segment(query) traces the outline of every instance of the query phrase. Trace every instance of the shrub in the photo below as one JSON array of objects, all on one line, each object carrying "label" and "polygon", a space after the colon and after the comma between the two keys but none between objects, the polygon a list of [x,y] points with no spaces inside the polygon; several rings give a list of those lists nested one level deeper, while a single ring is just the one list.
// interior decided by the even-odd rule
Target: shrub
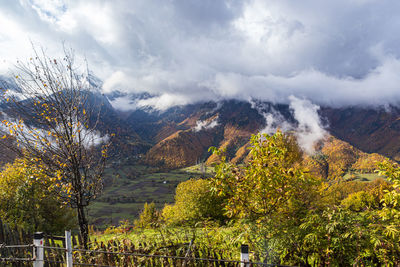
[{"label": "shrub", "polygon": [[158,223],[160,219],[160,213],[156,208],[154,202],[153,202],[149,204],[145,203],[143,210],[140,215],[138,220],[135,221],[134,224],[136,227],[145,228],[154,228],[158,226]]},{"label": "shrub", "polygon": [[60,233],[66,229],[76,227],[76,221],[74,218],[74,213],[71,208],[66,207],[53,188],[54,182],[44,173],[42,169],[27,164],[26,160],[18,159],[12,164],[7,164],[0,173],[0,216],[2,220],[13,226],[17,225],[21,226],[28,231],[43,231],[51,233]]},{"label": "shrub", "polygon": [[200,221],[213,220],[221,222],[224,220],[222,201],[222,198],[212,192],[210,186],[209,181],[205,179],[191,179],[181,183],[177,186],[174,205],[166,205],[162,212],[164,220],[169,224],[188,225],[193,225]]}]

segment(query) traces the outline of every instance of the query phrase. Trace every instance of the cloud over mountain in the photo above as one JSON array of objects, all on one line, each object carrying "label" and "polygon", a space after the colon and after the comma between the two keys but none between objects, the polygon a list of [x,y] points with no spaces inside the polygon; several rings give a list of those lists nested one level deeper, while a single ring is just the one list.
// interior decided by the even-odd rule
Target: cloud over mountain
[{"label": "cloud over mountain", "polygon": [[22,0],[18,1],[0,1],[0,72],[5,73],[16,58],[28,58],[31,52],[30,41],[46,47],[48,53],[56,56],[61,49],[61,41],[75,48],[78,54],[86,56],[92,69],[104,82],[103,90],[107,92],[117,89],[127,93],[148,92],[158,96],[135,104],[155,106],[161,110],[171,105],[184,104],[201,100],[211,100],[229,98],[248,99],[253,98],[270,101],[290,103],[290,95],[308,99],[316,104],[333,106],[354,105],[398,105],[400,98],[400,37],[398,33],[400,26],[400,2],[392,0],[387,1],[371,0],[351,0],[325,1],[315,0],[295,1],[249,0],[245,1],[233,0],[218,1],[208,0],[169,1],[153,0],[123,1]]}]

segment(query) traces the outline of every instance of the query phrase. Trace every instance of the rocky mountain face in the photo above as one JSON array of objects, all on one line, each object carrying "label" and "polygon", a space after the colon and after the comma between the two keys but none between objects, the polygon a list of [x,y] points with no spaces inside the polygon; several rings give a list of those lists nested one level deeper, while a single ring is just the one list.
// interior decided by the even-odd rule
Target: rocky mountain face
[{"label": "rocky mountain face", "polygon": [[[266,114],[279,115],[279,121],[284,123],[297,124],[293,112],[288,105],[276,105],[269,103],[261,103],[261,108],[244,101],[231,100],[217,103],[212,102],[189,105],[171,108],[164,112],[159,112],[140,109],[131,112],[125,113],[125,123],[135,131],[140,137],[141,141],[149,145],[149,149],[143,155],[143,163],[171,169],[192,165],[199,162],[213,163],[215,159],[208,150],[210,146],[214,146],[225,149],[229,158],[235,162],[239,162],[245,158],[250,136],[259,132],[267,126]],[[399,124],[400,112],[394,108],[389,110],[381,109],[356,108],[355,107],[337,109],[331,108],[323,108],[319,109],[319,115],[325,123],[325,128],[329,134],[324,142],[328,142],[329,136],[349,143],[357,149],[370,153],[375,152],[392,158],[396,160],[400,159],[400,128]],[[276,125],[278,129],[281,125]]]},{"label": "rocky mountain face", "polygon": [[[292,126],[297,124],[292,108],[287,105],[258,102],[256,104],[237,100],[228,100],[220,102],[210,102],[174,107],[162,112],[146,108],[138,108],[132,111],[119,111],[108,102],[114,96],[105,96],[98,93],[90,97],[89,105],[100,107],[100,119],[99,130],[103,133],[115,133],[111,154],[115,160],[133,158],[140,159],[143,163],[167,169],[173,169],[192,165],[200,162],[213,163],[215,159],[208,150],[211,146],[225,149],[229,159],[238,163],[246,157],[250,136],[263,130],[268,124],[268,114],[280,117],[275,127],[284,127],[278,124],[290,123]],[[375,152],[400,161],[400,110],[396,108],[386,109],[374,109],[350,107],[341,109],[329,108],[320,108],[319,115],[325,123],[327,132],[332,136],[349,143],[358,149],[370,153]],[[3,104],[2,109],[3,113],[7,113],[7,107]],[[149,97],[142,94],[138,97]]]},{"label": "rocky mountain face", "polygon": [[209,147],[214,146],[226,148],[231,158],[234,158],[238,149],[249,141],[250,135],[262,127],[264,121],[262,116],[252,109],[249,103],[233,101],[226,101],[219,105],[213,103],[199,104],[194,106],[189,114],[183,117],[181,121],[161,121],[162,126],[153,141],[158,142],[146,153],[145,162],[152,165],[160,165],[169,168],[174,168],[188,166],[192,165],[200,161],[206,161],[210,155],[208,151]]}]

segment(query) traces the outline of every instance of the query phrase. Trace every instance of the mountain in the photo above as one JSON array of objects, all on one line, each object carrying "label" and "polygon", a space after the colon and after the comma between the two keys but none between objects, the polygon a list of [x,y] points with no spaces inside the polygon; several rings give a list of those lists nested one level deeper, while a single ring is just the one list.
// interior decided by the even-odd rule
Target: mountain
[{"label": "mountain", "polygon": [[233,100],[217,103],[209,102],[172,108],[162,113],[156,112],[148,113],[141,110],[136,110],[128,116],[127,121],[140,136],[143,139],[154,144],[150,150],[145,155],[144,162],[148,164],[173,169],[192,165],[200,161],[205,161],[209,158],[210,154],[208,150],[210,146],[214,146],[226,148],[231,158],[234,158],[238,149],[249,141],[251,134],[255,133],[263,127],[264,119],[256,110],[252,108],[250,103]]},{"label": "mountain", "polygon": [[[95,92],[88,95],[88,110],[100,111],[98,129],[102,135],[115,133],[112,143],[109,163],[105,171],[104,178],[105,187],[102,195],[91,205],[90,214],[94,224],[101,225],[112,223],[117,223],[120,219],[135,218],[143,207],[145,202],[155,202],[158,208],[162,208],[164,204],[173,202],[174,191],[178,183],[186,180],[191,177],[200,177],[211,174],[195,168],[183,168],[201,162],[210,165],[217,160],[208,150],[211,145],[225,149],[227,156],[231,161],[239,163],[246,159],[251,135],[261,131],[279,128],[292,131],[298,129],[302,131],[313,130],[302,127],[294,111],[289,105],[268,103],[260,101],[251,101],[228,100],[217,102],[206,102],[169,108],[162,112],[146,107],[128,111],[119,111],[111,103],[122,94],[116,94],[112,97]],[[316,153],[306,157],[306,163],[311,172],[315,172],[329,180],[333,180],[343,177],[347,179],[375,179],[376,175],[371,174],[377,162],[385,159],[381,154],[399,159],[400,128],[397,123],[400,112],[396,109],[374,109],[354,107],[342,108],[334,108],[320,107],[319,113],[327,132],[326,138],[316,144]],[[12,161],[14,156],[0,146],[1,163]],[[12,109],[6,102],[0,106],[3,114],[12,115]],[[136,95],[132,101],[146,98],[150,95]],[[377,154],[364,152],[377,152]]]},{"label": "mountain", "polygon": [[335,180],[340,179],[349,173],[374,174],[374,171],[378,168],[377,164],[385,160],[385,157],[376,153],[366,153],[348,143],[337,138],[331,135],[329,135],[320,143],[316,153],[312,155],[306,155],[305,160],[307,167],[317,176],[321,176],[325,179],[330,180]]},{"label": "mountain", "polygon": [[[209,146],[214,146],[226,149],[229,158],[237,162],[244,159],[247,151],[248,142],[251,135],[259,132],[267,126],[266,118],[269,113],[278,118],[276,128],[283,127],[285,123],[296,126],[298,124],[294,116],[293,111],[288,105],[280,104],[273,104],[259,101],[257,106],[245,101],[228,100],[217,103],[210,102],[171,108],[163,112],[152,111],[137,109],[129,114],[126,119],[126,124],[131,126],[141,138],[151,144],[151,148],[145,153],[143,163],[164,168],[173,169],[192,165],[201,161],[209,164],[216,160],[208,151]],[[334,108],[322,107],[319,111],[319,115],[325,123],[327,132],[338,139],[347,142],[361,151],[372,153],[378,153],[396,160],[400,159],[400,112],[397,108],[383,109],[351,107],[345,108]]]},{"label": "mountain", "polygon": [[399,161],[400,159],[400,109],[395,107],[391,107],[387,109],[382,108],[376,109],[361,107],[351,107],[338,109],[328,108],[322,108],[321,115],[327,118],[329,122],[329,129],[330,133],[338,138],[346,141],[358,148],[366,152],[373,153],[373,152],[381,154]]},{"label": "mountain", "polygon": [[194,105],[182,112],[175,112],[180,116],[174,116],[180,120],[162,120],[157,123],[160,127],[158,132],[152,140],[157,143],[146,153],[145,161],[152,165],[160,165],[169,168],[178,168],[192,165],[200,161],[206,161],[210,154],[208,150],[210,146],[220,146],[226,148],[232,159],[234,157],[238,148],[248,142],[250,135],[263,126],[263,118],[256,110],[252,109],[250,103],[235,101],[223,101],[219,106],[215,103],[209,103]]},{"label": "mountain", "polygon": [[[161,112],[147,107],[126,111],[117,110],[111,103],[125,94],[117,92],[108,95],[104,95],[98,92],[89,93],[87,105],[96,111],[100,111],[98,130],[103,134],[116,133],[110,153],[114,160],[141,159],[141,163],[166,169],[173,169],[190,166],[200,162],[213,163],[215,159],[208,150],[211,146],[225,149],[229,159],[238,162],[245,159],[250,136],[259,132],[271,124],[270,120],[273,116],[274,124],[272,128],[283,128],[291,124],[291,130],[295,130],[299,123],[296,119],[293,109],[289,105],[255,101],[250,102],[235,100],[226,100],[218,102],[207,102],[173,107]],[[350,144],[364,152],[373,153],[378,153],[396,160],[400,160],[400,109],[393,107],[385,109],[355,107],[339,108],[321,107],[319,115],[325,123],[327,132],[333,136]],[[151,97],[149,94],[139,94],[132,96],[132,103]],[[2,112],[12,116],[12,110],[6,102],[1,105]]]}]

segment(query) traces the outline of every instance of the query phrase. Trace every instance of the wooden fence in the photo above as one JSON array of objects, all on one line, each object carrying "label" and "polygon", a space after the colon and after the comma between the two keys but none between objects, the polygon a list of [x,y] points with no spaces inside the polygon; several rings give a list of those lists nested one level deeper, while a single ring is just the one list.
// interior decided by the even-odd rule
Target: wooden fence
[{"label": "wooden fence", "polygon": [[22,228],[18,227],[10,227],[6,224],[1,221],[1,218],[0,221],[0,244],[6,244],[15,245],[28,244],[32,242],[32,233],[28,233],[23,230]]},{"label": "wooden fence", "polygon": [[205,247],[197,247],[193,242],[177,244],[148,244],[144,243],[135,244],[128,240],[119,241],[115,240],[104,241],[91,240],[88,250],[83,249],[82,242],[78,235],[73,235],[69,238],[69,233],[67,240],[72,240],[67,245],[65,236],[41,235],[41,242],[37,243],[37,239],[33,240],[33,234],[27,233],[17,227],[11,228],[0,221],[0,266],[14,266],[19,267],[32,266],[32,262],[38,262],[38,248],[43,252],[40,260],[44,266],[53,267],[66,266],[67,260],[66,254],[68,246],[73,255],[69,254],[73,262],[73,266],[105,266],[109,267],[118,266],[228,266],[279,266],[279,265],[248,261],[248,247],[242,245],[242,251],[244,247],[247,252],[241,254],[242,261],[228,260],[234,258],[234,254],[238,255],[239,251],[223,251],[216,249]]}]

